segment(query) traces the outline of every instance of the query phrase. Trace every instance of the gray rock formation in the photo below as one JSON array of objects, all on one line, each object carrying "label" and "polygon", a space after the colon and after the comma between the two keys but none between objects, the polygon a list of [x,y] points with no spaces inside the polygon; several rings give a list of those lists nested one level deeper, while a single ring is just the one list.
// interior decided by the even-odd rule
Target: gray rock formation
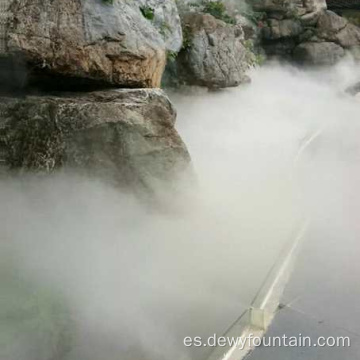
[{"label": "gray rock formation", "polygon": [[327,8],[326,4],[326,0],[253,0],[251,3],[255,11],[267,12],[271,14],[277,14],[277,16],[281,16],[290,17],[294,15],[301,16],[305,14],[314,13],[319,13],[323,10]]},{"label": "gray rock formation", "polygon": [[264,39],[269,40],[275,40],[283,38],[295,37],[299,35],[303,32],[303,27],[300,20],[287,19],[280,20],[274,19],[268,19],[268,26],[263,29],[263,35]]},{"label": "gray rock formation", "polygon": [[254,4],[254,8],[266,12],[267,16],[261,33],[263,45],[268,54],[295,60],[303,64],[319,65],[332,64],[340,60],[345,54],[347,50],[355,50],[359,48],[360,44],[360,28],[348,22],[348,20],[330,11],[326,11],[326,4],[325,0],[309,0],[305,1],[291,0],[256,0]]},{"label": "gray rock formation", "polygon": [[255,0],[252,2],[252,6],[255,11],[266,12],[270,13],[272,12],[285,13],[291,10],[293,4],[290,1],[286,0]]},{"label": "gray rock formation", "polygon": [[2,162],[12,169],[51,172],[61,168],[88,172],[92,175],[107,179],[120,186],[151,191],[161,184],[170,184],[189,168],[190,158],[185,146],[174,127],[176,113],[170,101],[161,90],[153,89],[124,90],[111,91],[82,94],[69,94],[61,97],[51,96],[30,96],[24,99],[1,98],[0,105],[1,150]]},{"label": "gray rock formation", "polygon": [[[169,1],[159,0],[144,0],[140,2],[132,0],[125,0],[113,2],[102,0],[13,0],[10,6],[8,25],[6,31],[6,54],[21,54],[35,75],[57,75],[67,78],[79,78],[106,85],[118,85],[124,87],[159,87],[166,60],[166,49],[175,50],[179,48],[181,41],[181,29],[174,0]],[[145,5],[154,9],[154,19],[146,18],[140,8]]]},{"label": "gray rock formation", "polygon": [[236,24],[241,27],[244,33],[244,39],[247,40],[255,40],[257,35],[257,29],[256,25],[247,18],[240,14],[236,14],[235,17]]},{"label": "gray rock formation", "polygon": [[321,15],[317,24],[317,36],[322,39],[336,43],[344,48],[349,48],[360,45],[360,27],[353,24],[349,23],[347,19],[341,17],[330,11],[324,11]]},{"label": "gray rock formation", "polygon": [[236,86],[243,82],[247,82],[248,78],[245,73],[249,66],[248,51],[243,44],[244,38],[244,34],[240,25],[232,25],[219,20],[208,14],[192,12],[184,14],[182,19],[184,32],[184,48],[180,53],[177,60],[179,77],[188,84],[204,86],[211,88],[220,88]]},{"label": "gray rock formation", "polygon": [[181,22],[176,2],[175,0],[137,0],[140,7],[148,7],[154,11],[154,15],[153,24],[155,27],[163,37],[167,51],[176,52],[180,51],[182,44],[182,31]]},{"label": "gray rock formation", "polygon": [[293,56],[294,56],[294,59],[300,63],[305,63],[311,65],[331,65],[337,62],[343,57],[345,53],[344,49],[340,46],[332,42],[321,42],[319,43],[310,42],[306,43],[302,43],[295,48]]}]

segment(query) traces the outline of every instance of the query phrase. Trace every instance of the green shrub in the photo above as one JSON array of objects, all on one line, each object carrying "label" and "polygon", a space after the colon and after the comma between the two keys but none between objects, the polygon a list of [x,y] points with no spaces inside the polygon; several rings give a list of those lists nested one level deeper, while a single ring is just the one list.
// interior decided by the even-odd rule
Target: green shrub
[{"label": "green shrub", "polygon": [[154,9],[148,6],[144,6],[139,8],[143,16],[147,19],[151,21],[154,19],[155,14]]},{"label": "green shrub", "polygon": [[190,28],[189,25],[183,25],[182,29],[183,35],[182,51],[183,50],[187,50],[191,47],[193,39],[192,37],[192,33]]},{"label": "green shrub", "polygon": [[167,62],[175,62],[178,55],[178,53],[174,51],[167,51]]},{"label": "green shrub", "polygon": [[235,24],[235,19],[228,14],[226,8],[224,4],[221,0],[215,1],[208,0],[204,0],[202,3],[203,7],[203,12],[208,13],[216,18],[221,20],[227,23],[234,24]]},{"label": "green shrub", "polygon": [[258,53],[256,54],[255,55],[255,61],[256,65],[261,66],[265,63],[266,59],[265,55],[263,54]]},{"label": "green shrub", "polygon": [[204,1],[203,4],[204,6],[203,11],[210,14],[215,17],[219,19],[221,19],[224,15],[226,12],[226,8],[223,2],[221,1]]},{"label": "green shrub", "polygon": [[255,46],[253,41],[249,40],[245,40],[243,43],[244,46],[247,51],[246,53],[247,61],[250,64],[254,66],[262,66],[266,60],[266,58],[263,52],[257,48]]},{"label": "green shrub", "polygon": [[114,2],[114,0],[102,0],[103,3],[108,5],[112,5]]},{"label": "green shrub", "polygon": [[241,15],[242,15],[256,25],[266,17],[266,13],[262,12],[257,12],[246,10],[248,11],[243,10],[245,11],[241,11]]}]

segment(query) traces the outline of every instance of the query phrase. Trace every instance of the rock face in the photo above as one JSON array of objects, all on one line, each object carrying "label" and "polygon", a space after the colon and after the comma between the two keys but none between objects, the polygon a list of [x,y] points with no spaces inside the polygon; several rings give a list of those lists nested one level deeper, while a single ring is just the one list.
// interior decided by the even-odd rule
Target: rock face
[{"label": "rock face", "polygon": [[244,40],[256,40],[257,34],[257,29],[255,24],[247,18],[240,14],[236,14],[235,17],[236,24],[241,27],[244,33]]},{"label": "rock face", "polygon": [[303,30],[302,25],[299,20],[285,19],[283,20],[269,19],[268,26],[263,29],[263,37],[268,40],[275,40],[283,38],[288,38],[297,36],[301,34]]},{"label": "rock face", "polygon": [[254,9],[266,12],[266,18],[264,22],[261,34],[263,45],[268,54],[290,59],[292,59],[303,64],[320,65],[329,64],[333,64],[340,60],[345,54],[346,50],[352,50],[360,47],[360,28],[350,23],[345,19],[334,13],[326,10],[326,4],[325,0],[309,0],[305,1],[291,0],[256,0],[254,4]]},{"label": "rock face", "polygon": [[[175,0],[5,0],[10,2],[5,31],[1,28],[0,40],[6,40],[5,46],[0,47],[0,87],[3,92],[8,90],[13,82],[26,83],[26,70],[30,71],[30,84],[39,86],[39,95],[20,98],[4,97],[0,99],[0,159],[5,168],[49,172],[62,168],[72,168],[111,180],[118,185],[151,191],[159,183],[170,183],[189,166],[190,159],[185,146],[174,128],[176,113],[166,95],[160,90],[144,88],[159,87],[166,61],[166,52],[179,50],[182,43],[182,30]],[[91,92],[92,89],[119,87],[128,89]],[[51,91],[58,90],[54,96],[43,95],[49,82]],[[78,93],[66,93],[71,87],[71,91],[82,90]],[[128,88],[142,88],[137,90]]]},{"label": "rock face", "polygon": [[345,53],[344,49],[340,46],[336,44],[331,42],[326,42],[314,43],[308,42],[310,43],[303,43],[299,45],[295,48],[293,56],[296,61],[312,65],[331,65],[337,62],[343,57]]},{"label": "rock face", "polygon": [[341,17],[330,11],[326,11],[321,14],[317,26],[318,31],[317,35],[319,38],[336,43],[344,48],[349,48],[360,45],[360,28],[353,24],[349,23],[347,19]]},{"label": "rock face", "polygon": [[[6,53],[20,55],[26,60],[33,77],[47,74],[64,78],[81,79],[88,82],[125,87],[159,87],[166,60],[166,49],[175,50],[179,48],[181,41],[181,28],[174,0],[144,0],[140,2],[132,0],[113,1],[97,0],[12,0],[10,7],[6,38]],[[146,7],[154,17],[147,18],[142,7]]]},{"label": "rock face", "polygon": [[174,128],[176,114],[169,100],[160,89],[140,89],[136,90],[121,90],[80,94],[70,94],[62,97],[48,96],[30,96],[24,99],[0,98],[2,162],[12,169],[50,172],[60,168],[68,168],[87,171],[94,175],[111,180],[118,185],[132,188],[150,190],[159,183],[170,183],[189,167],[190,158],[185,146]]},{"label": "rock face", "polygon": [[290,17],[296,14],[297,15],[301,16],[305,14],[315,13],[319,13],[323,10],[327,8],[326,0],[253,0],[251,3],[255,11],[266,12],[273,15],[281,16]]},{"label": "rock face", "polygon": [[167,51],[176,52],[180,51],[182,44],[182,31],[181,22],[179,14],[177,5],[175,0],[137,0],[139,4],[142,8],[146,8],[153,9],[154,13],[153,24],[155,27],[163,37]]},{"label": "rock face", "polygon": [[215,18],[208,14],[191,12],[184,14],[183,19],[182,18],[184,31],[184,49],[180,53],[178,57],[178,71],[179,77],[189,84],[204,86],[211,88],[219,88],[236,86],[243,82],[247,82],[248,78],[245,73],[249,66],[247,54],[247,49],[243,46],[244,35],[241,26],[231,25]]}]

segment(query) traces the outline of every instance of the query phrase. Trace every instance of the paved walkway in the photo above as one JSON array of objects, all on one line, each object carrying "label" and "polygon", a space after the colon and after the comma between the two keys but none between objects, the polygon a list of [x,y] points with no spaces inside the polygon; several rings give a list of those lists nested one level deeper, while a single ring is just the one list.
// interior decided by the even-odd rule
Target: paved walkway
[{"label": "paved walkway", "polygon": [[289,305],[279,311],[265,337],[288,336],[310,336],[314,343],[318,337],[335,337],[348,336],[351,341],[351,347],[257,347],[248,360],[307,360],[311,359],[324,360],[358,360],[360,356],[360,283],[358,278],[360,269],[359,257],[360,252],[359,235],[359,227],[356,223],[351,227],[346,227],[333,221],[326,225],[313,228],[304,248],[295,270],[284,295],[282,303]]}]

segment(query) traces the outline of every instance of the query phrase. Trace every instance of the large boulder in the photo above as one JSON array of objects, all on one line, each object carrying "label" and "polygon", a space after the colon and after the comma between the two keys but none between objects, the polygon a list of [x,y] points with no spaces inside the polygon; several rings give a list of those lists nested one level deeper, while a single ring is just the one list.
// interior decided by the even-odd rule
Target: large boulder
[{"label": "large boulder", "polygon": [[303,64],[316,65],[324,65],[333,64],[340,60],[345,54],[345,50],[349,50],[357,56],[360,45],[360,27],[350,23],[346,18],[342,17],[331,11],[327,11],[326,0],[254,0],[255,8],[266,12],[265,20],[262,25],[262,44],[266,52],[270,56],[274,56],[296,61]]},{"label": "large boulder", "polygon": [[323,11],[320,16],[317,23],[317,33],[318,37],[322,38],[328,41],[335,41],[337,33],[344,29],[348,25],[348,21],[344,18],[331,11]]},{"label": "large boulder", "polygon": [[314,12],[321,13],[322,11],[327,9],[327,5],[326,0],[302,0],[298,1],[301,3],[301,1],[303,5],[306,9],[308,13]]},{"label": "large boulder", "polygon": [[220,88],[236,86],[243,82],[247,82],[248,78],[245,73],[249,66],[249,62],[248,51],[243,44],[244,38],[244,34],[240,25],[232,25],[216,18],[209,14],[190,12],[183,15],[184,42],[184,46],[177,59],[179,77],[187,83],[193,85],[205,86],[211,88]]},{"label": "large boulder", "polygon": [[311,38],[315,32],[315,27],[320,15],[326,8],[326,4],[325,0],[254,0],[254,9],[265,12],[264,20],[262,23],[262,29],[261,33],[263,45],[266,51],[269,56],[278,56],[290,59],[293,51],[298,44]]},{"label": "large boulder", "polygon": [[266,26],[262,29],[264,39],[269,40],[277,40],[277,39],[293,37],[300,35],[302,33],[303,29],[301,22],[297,19],[285,19],[283,20],[269,19]]},{"label": "large boulder", "polygon": [[93,83],[126,87],[159,87],[166,60],[166,49],[174,50],[179,48],[181,40],[181,30],[174,0],[164,2],[164,0],[144,0],[140,2],[132,0],[113,1],[105,0],[12,0],[9,10],[5,53],[23,57],[31,72],[31,79],[46,74],[68,79],[77,79],[73,82],[78,84],[80,79]]},{"label": "large boulder", "polygon": [[236,24],[241,27],[244,33],[244,39],[247,40],[256,40],[257,34],[258,33],[256,24],[248,18],[240,14],[236,14],[235,17]]},{"label": "large boulder", "polygon": [[313,42],[309,42],[307,43],[302,43],[295,48],[293,56],[296,61],[302,64],[313,65],[330,65],[334,64],[340,60],[345,54],[344,49],[340,46],[332,42],[321,42],[317,43]]},{"label": "large boulder", "polygon": [[360,45],[360,27],[350,23],[348,23],[348,25],[343,29],[336,34],[336,39],[335,41],[340,45],[346,49],[351,49],[355,47],[359,47]]},{"label": "large boulder", "polygon": [[360,27],[357,26],[351,23],[345,18],[338,15],[331,11],[324,11],[321,15],[317,24],[317,36],[327,41],[331,41],[335,42],[344,48],[349,48],[360,45]]},{"label": "large boulder", "polygon": [[174,127],[176,113],[170,101],[162,91],[157,89],[147,89],[127,90],[123,89],[109,91],[81,94],[71,94],[60,96],[29,96],[23,99],[7,98],[0,98],[1,162],[11,169],[51,172],[61,168],[74,169],[107,179],[120,186],[147,190],[151,191],[163,183],[170,185],[189,168],[190,158],[185,146]]},{"label": "large boulder", "polygon": [[281,18],[287,18],[303,16],[309,14],[319,13],[323,10],[327,8],[326,0],[251,0],[253,1],[248,1],[252,6],[255,11],[266,12],[270,17]]},{"label": "large boulder", "polygon": [[293,5],[291,1],[285,0],[253,0],[252,2],[252,6],[255,11],[266,12],[286,13],[287,12],[292,9]]}]

